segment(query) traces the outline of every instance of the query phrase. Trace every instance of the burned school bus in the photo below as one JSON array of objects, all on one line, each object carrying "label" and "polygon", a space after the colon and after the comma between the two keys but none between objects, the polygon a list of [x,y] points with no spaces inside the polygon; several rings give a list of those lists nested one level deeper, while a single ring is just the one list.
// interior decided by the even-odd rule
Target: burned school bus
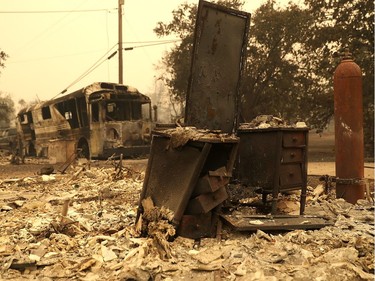
[{"label": "burned school bus", "polygon": [[17,128],[20,135],[20,147],[25,155],[55,158],[57,162],[64,162],[76,153],[87,158],[106,158],[114,154],[128,156],[135,156],[147,154],[150,148],[152,123],[151,116],[151,102],[150,98],[140,93],[137,89],[120,84],[112,83],[97,82],[59,98],[37,104],[29,108],[25,108],[18,113],[17,120]]}]

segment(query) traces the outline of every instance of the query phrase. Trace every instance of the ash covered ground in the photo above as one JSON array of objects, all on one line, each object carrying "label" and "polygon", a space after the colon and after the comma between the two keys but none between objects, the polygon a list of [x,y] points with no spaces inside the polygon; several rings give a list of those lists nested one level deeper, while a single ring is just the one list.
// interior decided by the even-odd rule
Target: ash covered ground
[{"label": "ash covered ground", "polygon": [[[355,206],[335,197],[334,185],[327,193],[316,177],[309,177],[309,184],[306,208],[306,214],[318,215],[331,220],[333,224],[317,230],[301,230],[270,232],[263,231],[239,232],[224,224],[218,237],[196,240],[168,235],[162,232],[164,240],[154,234],[140,236],[135,226],[138,205],[148,159],[124,161],[121,169],[116,168],[116,162],[95,161],[90,163],[74,163],[62,174],[58,172],[58,165],[54,165],[54,174],[40,175],[41,168],[48,164],[42,160],[26,159],[26,164],[10,165],[7,157],[3,156],[0,161],[0,280],[341,280],[374,280],[374,200],[360,200]],[[278,211],[291,215],[299,209],[299,194],[279,196]],[[240,208],[238,204],[254,196],[250,191],[231,191],[231,205]],[[159,219],[162,225],[168,225],[168,219]],[[369,187],[373,197],[373,182]]]}]

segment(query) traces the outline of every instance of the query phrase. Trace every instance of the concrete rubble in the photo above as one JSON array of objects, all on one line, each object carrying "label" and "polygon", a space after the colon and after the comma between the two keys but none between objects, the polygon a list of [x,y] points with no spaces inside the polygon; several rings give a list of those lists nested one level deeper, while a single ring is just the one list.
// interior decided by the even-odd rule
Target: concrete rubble
[{"label": "concrete rubble", "polygon": [[[144,174],[144,170],[124,165],[121,173],[112,166],[95,163],[72,166],[63,174],[56,173],[48,175],[31,174],[25,177],[9,178],[2,175],[0,181],[0,280],[7,280],[205,280],[374,280],[374,203],[362,199],[355,205],[335,198],[333,188],[328,194],[317,184],[308,188],[306,214],[326,216],[335,224],[318,230],[299,230],[280,232],[264,232],[259,230],[255,232],[238,233],[223,224],[220,238],[205,238],[197,240],[174,236],[174,230],[168,222],[169,210],[156,210],[152,202],[143,202],[154,216],[144,214],[148,220],[146,236],[135,223]],[[278,204],[279,210],[289,214],[298,210],[299,193],[281,195]]]}]

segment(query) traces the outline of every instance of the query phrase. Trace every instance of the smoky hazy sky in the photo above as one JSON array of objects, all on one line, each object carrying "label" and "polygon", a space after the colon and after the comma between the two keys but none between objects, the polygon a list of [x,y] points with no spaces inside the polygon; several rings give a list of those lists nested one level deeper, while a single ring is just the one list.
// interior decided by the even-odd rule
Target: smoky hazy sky
[{"label": "smoky hazy sky", "polygon": [[[118,0],[0,0],[0,19],[1,33],[0,49],[8,54],[9,58],[5,62],[5,68],[0,69],[0,91],[11,95],[16,104],[21,99],[32,101],[36,99],[45,100],[58,96],[60,92],[67,88],[68,94],[93,82],[101,81],[118,82],[118,55],[106,61],[106,58],[117,49],[118,35]],[[155,80],[158,76],[155,66],[161,60],[163,53],[169,49],[173,44],[161,44],[160,40],[179,39],[174,37],[158,38],[153,31],[158,21],[169,22],[172,18],[172,10],[185,2],[198,4],[198,0],[183,1],[179,0],[125,0],[123,7],[123,47],[137,47],[132,50],[123,52],[123,83],[138,88],[143,94],[151,94],[155,88]],[[248,0],[242,10],[251,13],[267,0]],[[80,80],[90,69],[93,70]]]}]

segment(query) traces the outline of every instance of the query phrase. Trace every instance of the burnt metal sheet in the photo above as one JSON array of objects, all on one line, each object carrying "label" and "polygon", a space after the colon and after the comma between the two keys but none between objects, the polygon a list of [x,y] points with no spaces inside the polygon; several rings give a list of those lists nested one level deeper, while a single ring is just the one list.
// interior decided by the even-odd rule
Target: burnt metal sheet
[{"label": "burnt metal sheet", "polygon": [[[172,222],[178,231],[179,235],[186,237],[207,236],[215,227],[215,223],[218,219],[217,212],[213,210],[224,200],[228,197],[225,186],[231,176],[237,154],[239,143],[239,138],[215,131],[199,130],[189,127],[153,132],[150,155],[140,199],[136,222],[143,211],[142,201],[150,197],[156,207],[165,207],[173,212]],[[203,195],[198,192],[200,179],[203,186]],[[189,204],[195,200],[196,204],[189,208]],[[211,221],[211,215],[206,214],[213,212]]]},{"label": "burnt metal sheet", "polygon": [[170,146],[170,138],[161,136],[154,135],[152,141],[150,156],[140,199],[140,204],[144,198],[151,196],[155,206],[161,207],[163,206],[174,212],[173,224],[178,225],[184,213],[186,207],[189,201],[194,188],[197,183],[200,173],[210,150],[211,144],[207,143],[191,142],[183,146],[176,149]]},{"label": "burnt metal sheet", "polygon": [[326,226],[333,225],[333,222],[321,217],[313,216],[302,216],[280,215],[269,216],[265,215],[242,216],[240,215],[221,215],[222,219],[236,230],[239,231],[246,231],[267,230],[282,230],[305,229],[317,229],[322,228]]},{"label": "burnt metal sheet", "polygon": [[226,8],[222,6],[204,1],[200,1],[199,4],[195,30],[194,44],[186,104],[185,119],[186,124],[200,128],[210,129],[215,130],[219,129],[227,133],[235,131],[237,123],[238,105],[240,82],[244,66],[244,59],[248,38],[248,34],[250,19],[250,14],[248,13]]}]

